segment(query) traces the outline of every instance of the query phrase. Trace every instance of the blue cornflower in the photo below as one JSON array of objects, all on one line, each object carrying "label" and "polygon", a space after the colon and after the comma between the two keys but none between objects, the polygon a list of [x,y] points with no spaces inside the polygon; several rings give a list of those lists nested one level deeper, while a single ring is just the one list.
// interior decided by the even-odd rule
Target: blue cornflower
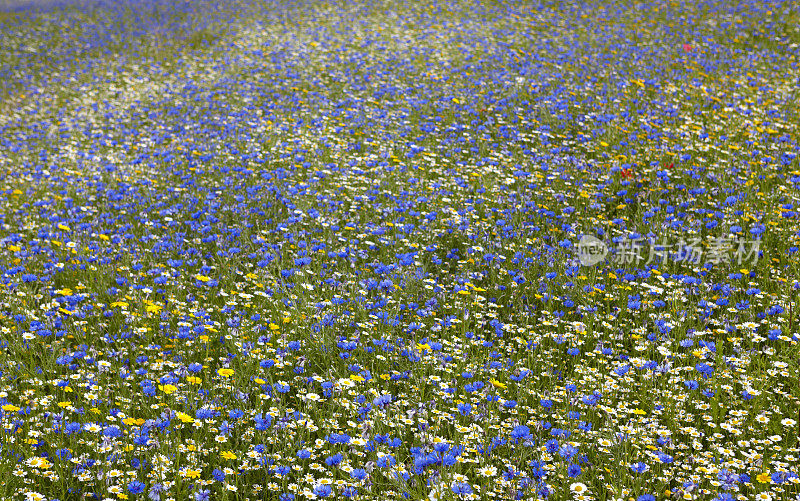
[{"label": "blue cornflower", "polygon": [[527,439],[531,436],[529,427],[522,425],[517,425],[512,431],[510,435],[513,438],[517,440],[523,439]]},{"label": "blue cornflower", "polygon": [[727,469],[722,469],[718,472],[717,476],[723,490],[728,490],[732,488],[739,480],[739,476],[736,474],[731,472]]},{"label": "blue cornflower", "polygon": [[472,487],[468,483],[464,482],[455,482],[451,487],[451,491],[457,495],[470,495],[473,491]]},{"label": "blue cornflower", "polygon": [[558,451],[560,456],[568,460],[570,460],[578,452],[577,448],[569,444],[564,444]]},{"label": "blue cornflower", "polygon": [[160,501],[161,497],[161,493],[164,489],[163,485],[159,483],[155,483],[150,489],[148,493],[148,498],[152,501]]},{"label": "blue cornflower", "polygon": [[539,498],[543,499],[547,499],[551,493],[551,492],[548,486],[543,482],[544,481],[540,482],[537,488],[537,494]]},{"label": "blue cornflower", "polygon": [[103,431],[103,435],[108,437],[117,438],[122,436],[122,432],[120,428],[116,426],[109,426]]},{"label": "blue cornflower", "polygon": [[330,495],[332,491],[331,486],[326,484],[321,484],[316,486],[313,490],[314,494],[319,497],[326,497]]},{"label": "blue cornflower", "polygon": [[777,472],[773,472],[770,476],[773,484],[777,484],[778,485],[783,484],[786,480],[788,476],[787,472],[785,471],[775,471]]},{"label": "blue cornflower", "polygon": [[144,491],[146,487],[147,486],[143,483],[135,480],[131,482],[130,482],[127,487],[128,491],[133,494],[138,494]]},{"label": "blue cornflower", "polygon": [[434,445],[434,449],[437,453],[442,454],[446,452],[450,448],[450,444],[446,442],[439,442],[435,444]]},{"label": "blue cornflower", "polygon": [[341,463],[343,459],[342,453],[338,453],[333,455],[326,458],[325,460],[325,464],[330,467],[331,466],[335,466]]},{"label": "blue cornflower", "polygon": [[373,399],[373,405],[380,407],[388,405],[392,400],[392,395],[390,394],[383,394]]}]

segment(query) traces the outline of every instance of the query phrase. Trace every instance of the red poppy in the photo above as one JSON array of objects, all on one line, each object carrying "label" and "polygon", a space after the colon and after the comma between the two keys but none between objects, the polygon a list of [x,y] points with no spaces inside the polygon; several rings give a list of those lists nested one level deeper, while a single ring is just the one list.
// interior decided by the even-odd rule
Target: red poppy
[{"label": "red poppy", "polygon": [[693,48],[691,45],[683,43],[683,50],[686,52],[690,52],[694,49]]},{"label": "red poppy", "polygon": [[628,169],[621,169],[621,174],[622,178],[628,179],[633,177],[633,172],[631,168],[626,168]]}]

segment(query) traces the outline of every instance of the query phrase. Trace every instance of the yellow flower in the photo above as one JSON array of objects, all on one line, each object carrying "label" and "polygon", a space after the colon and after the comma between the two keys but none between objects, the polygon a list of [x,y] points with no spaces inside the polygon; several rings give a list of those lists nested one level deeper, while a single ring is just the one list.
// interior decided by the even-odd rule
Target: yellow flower
[{"label": "yellow flower", "polygon": [[194,376],[188,376],[187,379],[188,382],[195,384],[200,384],[202,383],[202,379],[198,377]]},{"label": "yellow flower", "polygon": [[202,275],[196,275],[195,277],[198,281],[205,282],[203,283],[210,281],[211,279],[210,277]]},{"label": "yellow flower", "polygon": [[2,410],[8,412],[16,412],[20,410],[20,408],[11,404],[6,404],[2,406]]},{"label": "yellow flower", "polygon": [[145,306],[145,308],[148,313],[158,313],[161,311],[162,307],[161,305],[154,304],[150,304]]},{"label": "yellow flower", "polygon": [[184,477],[188,478],[195,479],[200,477],[201,471],[199,470],[188,470],[184,473]]},{"label": "yellow flower", "polygon": [[217,373],[221,376],[226,378],[229,377],[234,374],[234,370],[229,368],[220,368],[222,369],[218,369]]},{"label": "yellow flower", "polygon": [[503,389],[507,389],[507,385],[495,379],[491,379],[490,382],[495,388]]},{"label": "yellow flower", "polygon": [[235,454],[233,452],[229,451],[224,451],[219,455],[223,458],[227,460],[233,460],[237,458]]},{"label": "yellow flower", "polygon": [[158,385],[158,388],[162,391],[168,395],[173,393],[177,391],[177,387],[173,385],[169,384],[165,384],[167,385]]},{"label": "yellow flower", "polygon": [[765,472],[760,474],[756,476],[756,478],[759,483],[769,483],[771,482],[771,478],[769,474],[770,473]]},{"label": "yellow flower", "polygon": [[181,412],[176,412],[176,417],[184,423],[191,423],[195,421],[191,416],[185,413]]},{"label": "yellow flower", "polygon": [[632,412],[637,415],[642,415],[646,414],[646,411],[642,410],[637,408],[638,409],[634,409]]}]

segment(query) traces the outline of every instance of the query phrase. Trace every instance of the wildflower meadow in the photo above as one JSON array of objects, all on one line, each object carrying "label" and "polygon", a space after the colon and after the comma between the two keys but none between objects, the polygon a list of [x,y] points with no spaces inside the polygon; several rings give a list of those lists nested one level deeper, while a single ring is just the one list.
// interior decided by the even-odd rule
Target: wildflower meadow
[{"label": "wildflower meadow", "polygon": [[800,500],[798,298],[800,290],[800,4],[793,1],[486,1],[137,0],[11,1],[0,4],[0,497],[30,501],[107,500],[546,500],[791,500]]}]

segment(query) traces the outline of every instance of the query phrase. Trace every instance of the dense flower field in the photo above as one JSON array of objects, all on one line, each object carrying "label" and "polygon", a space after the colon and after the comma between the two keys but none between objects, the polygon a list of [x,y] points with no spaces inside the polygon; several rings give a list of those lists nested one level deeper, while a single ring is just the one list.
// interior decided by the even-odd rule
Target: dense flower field
[{"label": "dense flower field", "polygon": [[795,2],[531,2],[218,2],[33,2],[0,16],[0,499],[208,500],[265,499],[556,500],[794,500],[800,498],[798,340],[800,159],[800,8]]}]

